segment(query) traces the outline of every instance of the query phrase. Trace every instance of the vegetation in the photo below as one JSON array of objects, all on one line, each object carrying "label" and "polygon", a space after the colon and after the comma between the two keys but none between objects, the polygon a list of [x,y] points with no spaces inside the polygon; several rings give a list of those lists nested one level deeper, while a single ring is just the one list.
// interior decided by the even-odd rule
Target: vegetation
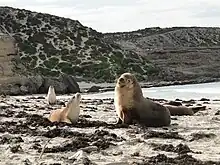
[{"label": "vegetation", "polygon": [[[47,76],[47,75],[58,76],[61,72],[64,73],[76,76],[82,76],[85,78],[94,79],[104,81],[109,81],[115,78],[115,76],[126,71],[132,71],[141,75],[147,72],[155,73],[157,71],[152,65],[143,67],[148,61],[139,57],[136,53],[122,50],[117,44],[109,44],[103,40],[103,35],[90,28],[85,27],[77,21],[72,20],[50,15],[49,14],[35,13],[25,10],[1,7],[0,20],[5,27],[15,38],[19,49],[20,61],[28,70]],[[17,13],[16,17],[13,13]],[[25,23],[26,19],[28,23]]]}]

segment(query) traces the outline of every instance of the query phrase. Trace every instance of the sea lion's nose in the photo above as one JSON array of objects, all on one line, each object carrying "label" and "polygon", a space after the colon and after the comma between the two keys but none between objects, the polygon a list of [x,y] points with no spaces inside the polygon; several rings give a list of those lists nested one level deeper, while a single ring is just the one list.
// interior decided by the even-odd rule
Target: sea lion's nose
[{"label": "sea lion's nose", "polygon": [[119,81],[120,82],[124,82],[124,78],[120,78]]}]

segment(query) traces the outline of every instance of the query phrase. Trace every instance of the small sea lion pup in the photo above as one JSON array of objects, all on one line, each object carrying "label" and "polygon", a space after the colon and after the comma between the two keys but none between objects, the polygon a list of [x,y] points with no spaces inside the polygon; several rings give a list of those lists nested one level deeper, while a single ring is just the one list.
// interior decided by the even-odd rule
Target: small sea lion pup
[{"label": "small sea lion pup", "polygon": [[170,112],[171,116],[177,115],[176,116],[188,115],[192,115],[197,112],[203,110],[207,109],[206,108],[206,106],[201,106],[191,107],[181,106],[177,106],[165,104],[163,105],[168,108]]},{"label": "small sea lion pup", "polygon": [[134,121],[135,121],[146,126],[153,127],[169,126],[171,122],[169,110],[164,106],[149,99],[146,99],[143,95],[142,90],[136,78],[133,74],[129,73],[123,73],[117,80],[115,90],[114,105],[115,103],[116,112],[119,117],[117,123],[121,123],[130,124]]},{"label": "small sea lion pup", "polygon": [[52,86],[49,86],[48,95],[47,93],[46,99],[49,105],[50,104],[55,104],[56,102],[56,96],[54,86],[50,85]]},{"label": "small sea lion pup", "polygon": [[81,95],[80,93],[76,93],[68,102],[66,106],[60,109],[58,109],[54,111],[50,114],[49,119],[52,122],[61,122],[72,123],[76,123],[79,117],[80,111],[80,107]]}]

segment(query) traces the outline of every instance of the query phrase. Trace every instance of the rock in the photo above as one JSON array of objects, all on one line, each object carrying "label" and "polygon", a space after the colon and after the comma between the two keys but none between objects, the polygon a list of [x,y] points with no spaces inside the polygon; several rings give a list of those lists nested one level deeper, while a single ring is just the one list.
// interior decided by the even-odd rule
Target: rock
[{"label": "rock", "polygon": [[73,76],[69,75],[66,75],[64,74],[58,77],[46,77],[44,78],[44,82],[42,86],[40,88],[40,93],[47,93],[48,91],[49,86],[52,85],[54,86],[56,94],[57,93],[63,94],[66,93],[75,93],[80,91],[79,85],[78,84]]},{"label": "rock", "polygon": [[29,94],[43,93],[47,93],[50,85],[54,85],[56,93],[62,93],[60,94],[69,93],[75,93],[80,91],[79,85],[78,84],[73,76],[66,75],[62,75],[58,77],[43,77],[39,75],[35,75],[37,76],[30,76],[28,77],[24,76],[20,76],[10,77],[3,83],[0,82],[0,94],[18,95]]},{"label": "rock", "polygon": [[18,85],[14,85],[10,84],[11,88],[10,89],[10,93],[8,94],[15,95],[19,95],[21,92],[20,87]]},{"label": "rock", "polygon": [[61,93],[63,94],[67,92],[67,87],[62,81],[61,82],[59,78],[50,77],[46,77],[44,80],[44,83],[41,89],[40,90],[41,93],[47,93],[49,88],[49,86],[52,86],[50,85],[54,86],[56,94],[57,93]]},{"label": "rock", "polygon": [[63,80],[63,82],[67,87],[67,92],[69,93],[73,93],[80,92],[80,89],[78,83],[77,83],[75,78],[73,76],[64,74],[61,76]]},{"label": "rock", "polygon": [[198,101],[209,101],[211,100],[206,98],[202,98]]},{"label": "rock", "polygon": [[99,92],[101,88],[100,86],[92,86],[92,87],[88,89],[87,93],[94,92]]},{"label": "rock", "polygon": [[20,88],[21,92],[25,94],[29,93],[28,92],[28,88],[27,87],[22,85]]},{"label": "rock", "polygon": [[219,110],[214,114],[216,115],[220,115],[220,110]]},{"label": "rock", "polygon": [[44,79],[41,77],[43,76],[37,75],[35,76],[28,77],[27,83],[26,86],[28,86],[28,89],[29,93],[33,94],[31,93],[37,93],[39,92],[39,88],[43,85]]},{"label": "rock", "polygon": [[192,100],[186,100],[182,101],[182,103],[187,104],[195,104],[196,103],[195,100],[191,99]]},{"label": "rock", "polygon": [[83,152],[84,151],[88,153],[91,153],[93,151],[98,151],[98,147],[96,146],[87,146],[89,147],[81,148]]},{"label": "rock", "polygon": [[26,159],[21,162],[25,165],[31,165],[32,164],[30,160],[26,158]]},{"label": "rock", "polygon": [[25,76],[20,76],[19,75],[12,77],[8,77],[4,80],[1,83],[0,94],[18,95],[38,93],[39,86],[41,86],[43,82],[41,76],[33,76],[29,77]]},{"label": "rock", "polygon": [[182,106],[182,103],[175,101],[169,101],[167,104],[175,106]]},{"label": "rock", "polygon": [[93,164],[91,162],[84,151],[80,150],[77,152],[71,157],[69,159],[75,160],[73,164],[81,165],[88,164]]},{"label": "rock", "polygon": [[10,107],[11,106],[5,103],[0,103],[0,109],[5,109]]},{"label": "rock", "polygon": [[23,150],[21,146],[19,145],[12,145],[11,147],[10,145],[10,150],[12,153],[23,152]]}]

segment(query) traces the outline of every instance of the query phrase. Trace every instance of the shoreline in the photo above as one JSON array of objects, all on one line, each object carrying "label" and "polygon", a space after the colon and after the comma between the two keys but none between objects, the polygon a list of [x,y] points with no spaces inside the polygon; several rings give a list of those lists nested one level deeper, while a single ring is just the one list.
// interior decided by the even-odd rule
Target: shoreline
[{"label": "shoreline", "polygon": [[[212,83],[216,82],[220,82],[220,78],[215,78],[217,79],[211,79],[203,80],[197,81],[199,80],[193,80],[179,81],[167,82],[169,81],[153,82],[147,82],[149,83],[144,82],[140,82],[141,88],[161,87],[170,86],[182,85],[199,84]],[[94,82],[89,83],[82,81],[83,82],[78,82],[80,89],[81,90],[85,91],[86,94],[86,90],[90,89],[92,86],[96,86],[99,87],[100,91],[100,92],[113,91],[114,91],[115,83],[92,83]]]},{"label": "shoreline", "polygon": [[[163,81],[145,82],[140,82],[141,88],[142,88],[163,87],[183,85],[187,85],[202,84],[209,83],[220,82],[220,78],[206,78],[202,79],[189,80],[181,81]],[[81,81],[77,81],[75,82],[79,85],[79,89],[82,94],[102,93],[104,92],[113,91],[114,91],[115,83],[116,82],[108,83],[100,83]],[[0,93],[0,95],[22,96],[29,95],[43,94],[47,94],[47,90],[45,90],[45,92],[35,92],[29,93],[31,92],[26,92],[24,93],[20,92],[16,94]],[[71,94],[71,93],[64,92],[56,91],[56,94],[62,95]],[[13,85],[9,83],[11,89],[13,90]],[[90,88],[95,88],[92,90],[90,90]],[[5,87],[3,86],[1,87],[3,88]],[[3,83],[2,85],[4,85]],[[0,85],[1,86],[1,83]]]}]

